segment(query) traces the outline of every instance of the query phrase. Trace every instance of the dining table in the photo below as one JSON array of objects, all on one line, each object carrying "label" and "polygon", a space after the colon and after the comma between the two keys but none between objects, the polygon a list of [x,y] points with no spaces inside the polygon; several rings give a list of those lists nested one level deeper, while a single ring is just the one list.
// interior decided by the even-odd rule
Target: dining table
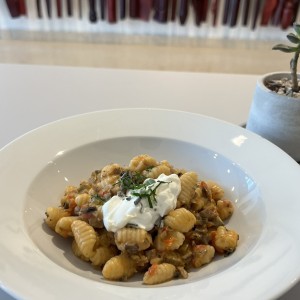
[{"label": "dining table", "polygon": [[[7,147],[16,139],[39,127],[58,120],[80,114],[103,110],[138,108],[154,108],[185,111],[199,114],[219,119],[242,127],[246,124],[257,79],[261,76],[259,75],[189,72],[150,70],[118,69],[56,66],[48,65],[0,64],[0,149]],[[300,299],[300,282],[284,293],[279,300],[293,300]],[[0,265],[0,300],[11,300],[15,299],[12,292],[1,280],[1,262]]]}]

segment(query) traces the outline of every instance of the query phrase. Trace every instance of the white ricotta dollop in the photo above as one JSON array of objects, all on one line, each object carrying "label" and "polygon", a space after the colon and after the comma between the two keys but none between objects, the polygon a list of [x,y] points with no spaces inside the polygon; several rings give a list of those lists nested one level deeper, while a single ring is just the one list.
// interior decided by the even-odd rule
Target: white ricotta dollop
[{"label": "white ricotta dollop", "polygon": [[128,191],[127,195],[122,196],[116,195],[104,204],[102,208],[104,226],[109,231],[115,232],[119,229],[122,228],[128,224],[130,224],[148,231],[152,229],[159,218],[164,216],[176,208],[177,198],[181,190],[180,178],[175,174],[168,175],[162,174],[156,179],[146,179],[144,183],[150,183],[146,185],[146,190],[150,190],[155,192],[155,197],[156,201],[151,201],[153,208],[150,207],[147,197],[140,197],[132,194],[138,193],[142,190],[132,190]]}]

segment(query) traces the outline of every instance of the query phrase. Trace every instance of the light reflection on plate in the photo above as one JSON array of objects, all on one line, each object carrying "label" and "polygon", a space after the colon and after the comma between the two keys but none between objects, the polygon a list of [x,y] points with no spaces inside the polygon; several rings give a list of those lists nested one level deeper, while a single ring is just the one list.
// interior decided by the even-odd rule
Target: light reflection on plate
[{"label": "light reflection on plate", "polygon": [[[132,299],[132,294],[147,300],[159,295],[160,299],[196,299],[200,297],[210,299],[224,298],[239,299],[257,299],[278,296],[296,282],[300,273],[297,266],[300,262],[300,238],[296,232],[300,223],[297,213],[300,207],[297,188],[300,176],[297,164],[281,150],[259,137],[237,126],[199,115],[174,111],[147,109],[131,109],[96,112],[68,118],[37,129],[20,138],[0,151],[1,178],[0,182],[2,193],[0,217],[0,254],[3,260],[0,265],[0,279],[4,287],[13,294],[32,299],[64,299],[68,296],[78,300],[88,293],[90,299]],[[43,223],[45,207],[57,204],[66,184],[76,185],[89,176],[92,171],[112,162],[127,164],[132,157],[145,152],[159,160],[166,159],[175,166],[196,171],[201,179],[213,179],[225,188],[226,196],[235,202],[236,212],[227,225],[240,233],[239,247],[233,255],[216,260],[202,269],[191,272],[187,280],[176,280],[152,287],[142,285],[138,276],[127,282],[107,282],[102,278],[101,273],[75,258],[71,252],[70,242],[54,235]]]}]

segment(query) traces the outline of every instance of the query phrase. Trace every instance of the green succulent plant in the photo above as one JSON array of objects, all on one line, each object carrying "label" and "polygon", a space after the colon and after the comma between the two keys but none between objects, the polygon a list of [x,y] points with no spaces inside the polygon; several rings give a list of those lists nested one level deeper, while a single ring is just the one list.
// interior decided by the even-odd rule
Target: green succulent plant
[{"label": "green succulent plant", "polygon": [[292,43],[296,45],[295,46],[291,46],[282,44],[277,44],[271,49],[275,50],[279,50],[286,53],[294,53],[294,54],[290,62],[290,67],[292,86],[292,91],[295,92],[299,92],[299,87],[297,73],[297,69],[298,61],[300,50],[300,24],[294,23],[293,26],[295,33],[290,33],[287,35],[287,39]]}]

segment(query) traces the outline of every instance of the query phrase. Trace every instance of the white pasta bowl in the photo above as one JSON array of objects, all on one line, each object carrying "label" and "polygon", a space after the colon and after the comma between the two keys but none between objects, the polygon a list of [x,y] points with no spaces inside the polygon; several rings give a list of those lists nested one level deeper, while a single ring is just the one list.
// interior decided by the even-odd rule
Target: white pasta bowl
[{"label": "white pasta bowl", "polygon": [[[297,230],[300,226],[298,193],[298,185],[300,181],[300,170],[298,164],[280,149],[262,138],[242,128],[208,117],[184,112],[152,109],[128,109],[95,112],[64,119],[39,128],[14,141],[0,151],[0,181],[1,191],[0,230],[0,277],[1,287],[17,298],[36,299],[81,299],[87,297],[91,299],[132,299],[132,297],[144,299],[197,299],[201,298],[212,299],[267,299],[280,296],[298,281],[300,274],[300,237]],[[226,226],[236,230],[240,236],[238,248],[231,256],[218,258],[206,266],[189,273],[188,279],[177,279],[155,286],[142,285],[141,277],[137,276],[126,282],[113,282],[103,279],[101,273],[72,255],[70,241],[57,236],[44,225],[45,209],[49,206],[57,206],[66,185],[78,185],[81,180],[87,179],[92,171],[113,162],[127,165],[132,157],[145,152],[158,160],[167,160],[176,167],[196,171],[201,179],[211,179],[219,183],[224,189],[227,197],[234,201],[235,213]]]}]

